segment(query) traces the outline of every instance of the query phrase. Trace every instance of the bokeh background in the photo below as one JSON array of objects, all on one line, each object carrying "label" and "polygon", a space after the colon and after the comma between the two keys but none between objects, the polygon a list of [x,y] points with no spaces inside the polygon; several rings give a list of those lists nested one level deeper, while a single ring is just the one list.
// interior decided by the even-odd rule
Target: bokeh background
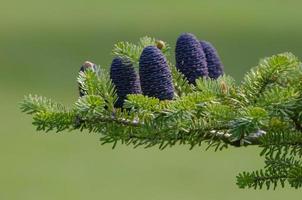
[{"label": "bokeh background", "polygon": [[287,188],[270,191],[239,190],[235,184],[235,177],[238,172],[263,167],[258,148],[231,149],[216,153],[199,148],[189,151],[187,147],[176,147],[162,151],[155,148],[148,149],[119,146],[113,151],[110,146],[101,146],[97,134],[75,132],[53,133],[37,133],[31,123],[31,118],[21,113],[17,105],[25,94],[40,94],[71,106],[77,98],[76,76],[82,61],[90,60],[105,67],[109,66],[112,56],[109,54],[114,43],[121,40],[137,41],[139,37],[147,35],[167,41],[174,48],[176,39],[181,32],[192,32],[200,38],[211,41],[218,49],[225,65],[226,73],[236,78],[240,82],[244,73],[258,63],[259,59],[277,53],[289,51],[302,58],[302,2],[298,0],[222,0],[218,1],[208,0],[187,0],[183,1],[173,0],[166,1],[160,0],[145,1],[139,0],[120,1],[114,0],[8,0],[0,0],[0,86],[1,90],[0,107],[0,200],[53,200],[70,199],[74,200],[95,199],[136,199],[153,200],[204,199],[208,200],[223,199],[227,200],[248,199],[301,199],[302,191]]}]

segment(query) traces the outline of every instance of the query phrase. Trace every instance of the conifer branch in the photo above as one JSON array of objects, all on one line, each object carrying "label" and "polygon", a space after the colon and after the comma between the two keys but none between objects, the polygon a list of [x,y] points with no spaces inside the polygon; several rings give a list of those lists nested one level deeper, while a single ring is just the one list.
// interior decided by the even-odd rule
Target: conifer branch
[{"label": "conifer branch", "polygon": [[[161,149],[178,145],[187,145],[192,149],[204,144],[207,149],[221,150],[231,146],[241,147],[255,145],[262,149],[260,155],[265,157],[265,165],[263,169],[240,173],[237,177],[237,185],[241,188],[275,188],[280,184],[283,188],[287,182],[291,187],[298,188],[302,187],[302,130],[302,69],[300,61],[293,55],[289,53],[279,54],[262,60],[259,65],[246,74],[242,83],[238,86],[230,76],[224,75],[216,79],[204,77],[195,78],[196,72],[185,66],[180,66],[182,61],[178,59],[178,68],[161,55],[169,53],[169,45],[149,37],[144,37],[136,44],[125,42],[120,42],[115,45],[112,52],[113,55],[128,61],[138,67],[141,54],[144,48],[148,46],[157,46],[161,51],[153,47],[148,48],[156,53],[164,64],[159,67],[165,70],[165,78],[172,76],[170,87],[173,82],[174,95],[168,100],[162,100],[158,98],[141,94],[129,94],[122,102],[122,107],[117,107],[118,89],[113,83],[106,70],[96,66],[80,72],[78,81],[82,95],[73,106],[69,109],[62,105],[44,97],[30,95],[24,98],[20,106],[22,112],[33,115],[33,125],[40,131],[52,131],[61,132],[65,130],[77,130],[99,133],[102,144],[112,144],[113,148],[119,143],[137,147],[142,146],[146,148],[157,146]],[[193,49],[202,56],[201,47],[195,37],[189,35],[189,41]],[[200,57],[193,62],[199,63],[204,71],[204,61]],[[177,52],[182,56],[184,44],[180,42],[180,47]],[[194,83],[190,84],[188,80],[189,75],[193,75]],[[180,72],[179,67],[184,67],[185,75]],[[145,62],[147,68],[148,66],[157,62]],[[211,64],[215,65],[214,59]],[[147,54],[144,59],[149,58]],[[169,69],[164,68],[168,65]],[[164,88],[160,88],[165,92]]]}]

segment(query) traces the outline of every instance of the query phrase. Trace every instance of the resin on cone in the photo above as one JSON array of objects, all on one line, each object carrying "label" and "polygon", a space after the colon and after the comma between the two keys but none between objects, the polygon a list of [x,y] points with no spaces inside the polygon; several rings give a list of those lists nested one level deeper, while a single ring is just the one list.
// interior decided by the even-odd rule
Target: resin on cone
[{"label": "resin on cone", "polygon": [[184,74],[190,84],[195,84],[195,80],[199,78],[200,77],[208,77],[208,70],[206,61],[206,57],[202,47],[198,39],[192,34],[188,33],[183,33],[185,34],[180,35],[177,41],[176,46],[175,52],[176,60],[176,66],[180,72]]},{"label": "resin on cone", "polygon": [[172,81],[172,76],[166,58],[158,48],[154,46],[149,46],[143,49],[139,62],[139,72],[142,91],[144,95],[157,98],[161,100],[172,100],[174,96],[174,89]]},{"label": "resin on cone", "polygon": [[117,57],[113,59],[110,70],[110,77],[117,90],[118,99],[116,103],[115,104],[116,107],[121,108],[128,94],[141,94],[141,89],[138,76],[131,62],[125,59],[118,57]]}]

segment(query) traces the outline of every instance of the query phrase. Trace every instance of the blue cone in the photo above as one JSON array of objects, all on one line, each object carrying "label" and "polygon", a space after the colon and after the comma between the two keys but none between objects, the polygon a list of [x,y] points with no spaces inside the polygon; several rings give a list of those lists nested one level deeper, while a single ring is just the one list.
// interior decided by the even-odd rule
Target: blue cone
[{"label": "blue cone", "polygon": [[166,58],[158,48],[154,46],[147,46],[143,51],[140,58],[139,63],[139,72],[142,91],[144,95],[157,98],[161,100],[172,100],[174,96],[174,89],[172,81],[172,77],[171,72],[168,66]]},{"label": "blue cone", "polygon": [[224,68],[217,51],[213,45],[209,42],[205,41],[200,41],[200,43],[206,56],[206,58],[208,69],[209,77],[213,79],[216,79],[224,74]]},{"label": "blue cone", "polygon": [[185,34],[180,35],[177,41],[176,46],[175,52],[176,60],[176,66],[180,72],[184,74],[190,84],[195,84],[195,80],[199,78],[200,77],[208,77],[208,71],[205,54],[198,39],[192,34],[188,33],[183,33]]},{"label": "blue cone", "polygon": [[121,108],[128,94],[141,94],[141,89],[138,76],[131,62],[125,59],[118,57],[117,57],[113,59],[111,66],[110,73],[110,77],[117,90],[118,99],[116,103],[115,102],[115,107]]}]

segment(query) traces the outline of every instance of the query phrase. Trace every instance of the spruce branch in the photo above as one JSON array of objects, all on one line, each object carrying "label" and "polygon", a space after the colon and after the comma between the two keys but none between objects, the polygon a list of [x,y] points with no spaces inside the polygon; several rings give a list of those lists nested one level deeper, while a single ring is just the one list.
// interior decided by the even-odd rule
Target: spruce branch
[{"label": "spruce branch", "polygon": [[27,114],[35,114],[39,112],[48,111],[56,111],[58,112],[66,110],[66,108],[61,104],[54,102],[50,99],[36,95],[31,95],[31,94],[29,95],[24,97],[24,100],[20,103],[20,107],[21,111]]},{"label": "spruce branch", "polygon": [[245,98],[247,104],[251,104],[256,103],[265,91],[270,88],[278,86],[285,87],[289,86],[289,84],[298,84],[293,82],[297,80],[295,76],[301,74],[300,61],[293,54],[289,53],[285,53],[283,54],[279,54],[262,60],[257,67],[253,68],[250,72],[245,75],[244,80],[242,84],[242,94]]},{"label": "spruce branch", "polygon": [[105,105],[110,111],[114,111],[115,110],[114,105],[117,100],[117,97],[115,87],[112,82],[107,71],[103,69],[99,66],[98,66],[93,69],[89,69],[84,72],[80,72],[78,79],[78,82],[82,91],[87,95],[97,95],[104,99]]},{"label": "spruce branch", "polygon": [[263,169],[251,172],[246,172],[240,173],[237,177],[237,185],[241,188],[251,188],[258,189],[256,188],[262,189],[263,186],[266,186],[267,190],[273,187],[274,190],[280,183],[281,187],[285,187],[286,181],[291,187],[298,188],[302,186],[302,170],[301,165],[302,165],[301,161],[296,159],[292,157],[281,156],[277,155],[278,156],[267,156],[265,162],[265,168]]},{"label": "spruce branch", "polygon": [[300,131],[288,130],[287,131],[283,131],[269,132],[264,136],[260,139],[261,143],[260,147],[264,148],[263,149],[260,155],[269,155],[271,156],[276,154],[277,156],[284,155],[297,156],[301,157],[302,155],[302,134]]},{"label": "spruce branch", "polygon": [[56,132],[60,132],[64,130],[69,129],[74,125],[75,116],[75,112],[67,110],[62,104],[56,103],[49,99],[43,97],[30,95],[25,97],[24,101],[20,105],[20,107],[23,112],[33,115],[33,124],[38,131],[45,131],[47,132],[52,130],[56,130]]},{"label": "spruce branch", "polygon": [[[107,71],[97,66],[90,67],[80,72],[78,80],[82,94],[71,109],[44,97],[30,95],[25,97],[20,106],[22,112],[33,116],[33,125],[40,131],[52,131],[61,132],[65,130],[77,130],[99,133],[102,144],[111,144],[113,148],[120,143],[137,147],[141,146],[147,148],[157,146],[160,150],[177,145],[187,145],[191,149],[203,145],[208,149],[221,150],[231,146],[239,147],[255,145],[262,149],[260,156],[264,156],[265,162],[264,168],[250,172],[242,172],[237,177],[237,185],[241,188],[275,188],[280,184],[283,188],[287,182],[291,187],[298,188],[302,187],[302,165],[301,161],[302,151],[302,69],[300,61],[290,53],[284,53],[267,58],[261,61],[259,65],[246,74],[242,83],[238,86],[232,77],[225,75],[212,79],[204,77],[194,78],[194,83],[190,84],[187,79],[190,74],[190,66],[186,66],[187,78],[169,61],[164,69],[171,72],[174,91],[174,98],[162,101],[157,98],[140,94],[129,94],[123,103],[123,107],[116,107],[115,104],[118,98],[117,89],[110,78]],[[120,42],[115,45],[112,52],[113,55],[127,60],[137,67],[139,63],[139,59],[144,48],[150,46],[158,52],[163,60],[167,59],[162,54],[168,55],[170,48],[168,44],[149,37],[142,37],[137,44],[126,42]],[[200,53],[199,42],[194,38],[194,49]],[[195,59],[194,55],[189,54]]]}]

